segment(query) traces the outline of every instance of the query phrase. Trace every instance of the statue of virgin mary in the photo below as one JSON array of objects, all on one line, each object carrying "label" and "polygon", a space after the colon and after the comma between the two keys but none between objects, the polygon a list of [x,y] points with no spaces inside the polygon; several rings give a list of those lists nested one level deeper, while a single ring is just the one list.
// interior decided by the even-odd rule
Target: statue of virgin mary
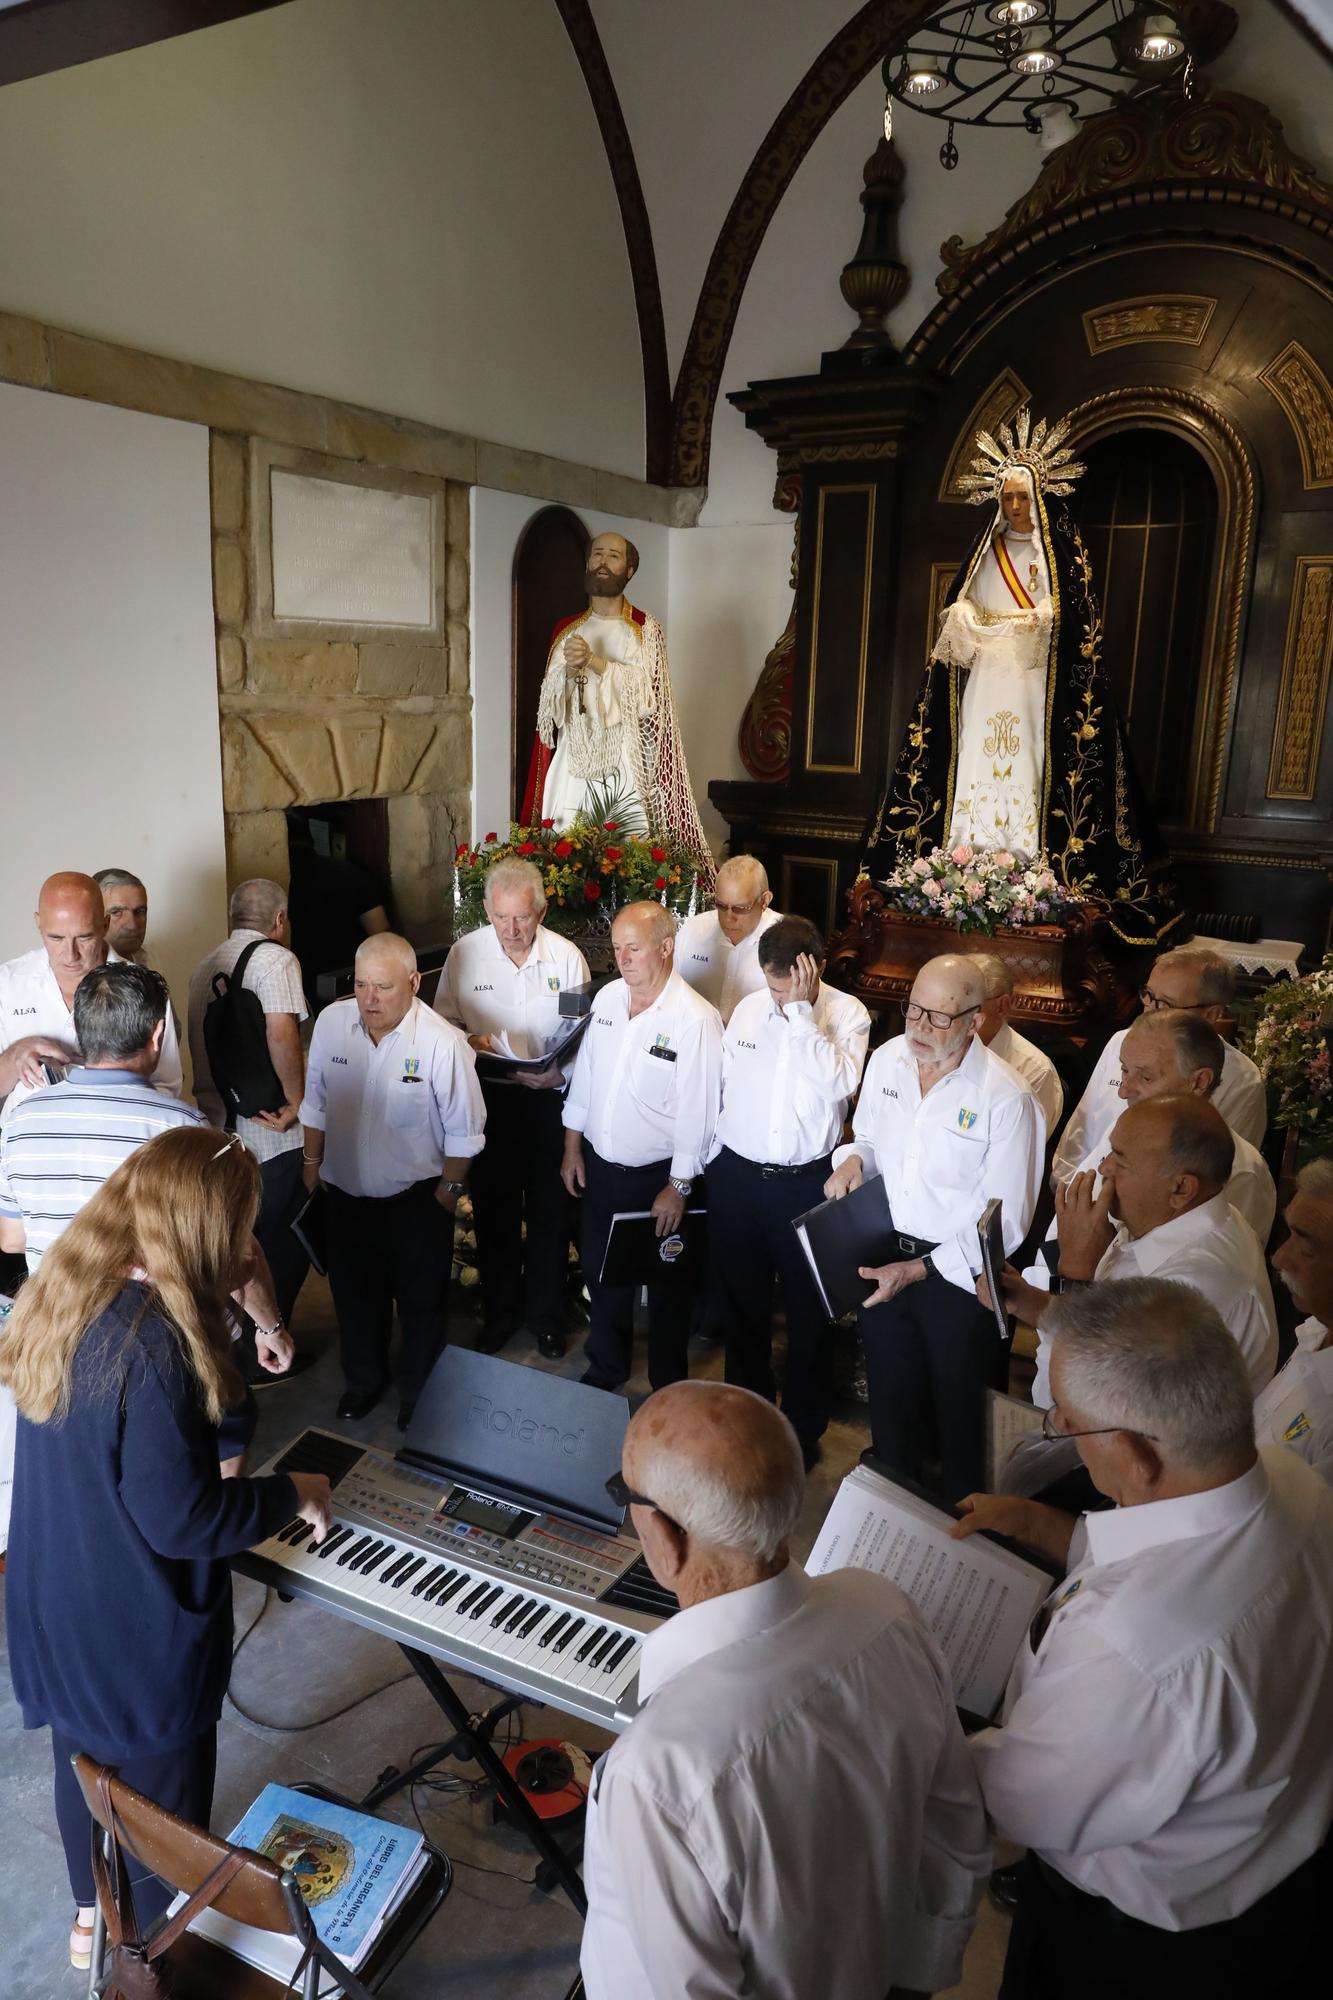
[{"label": "statue of virgin mary", "polygon": [[995,436],[978,433],[981,456],[960,482],[974,503],[991,503],[985,524],[952,582],[927,670],[864,859],[864,871],[881,880],[901,861],[936,846],[1005,851],[1030,860],[1044,854],[1061,884],[1105,908],[1113,931],[1129,944],[1156,944],[1178,924],[1165,848],[1139,784],[1109,684],[1100,665],[1102,631],[1087,553],[1063,501],[1084,469],[1065,445],[1068,420],[1049,428],[1024,409]]}]

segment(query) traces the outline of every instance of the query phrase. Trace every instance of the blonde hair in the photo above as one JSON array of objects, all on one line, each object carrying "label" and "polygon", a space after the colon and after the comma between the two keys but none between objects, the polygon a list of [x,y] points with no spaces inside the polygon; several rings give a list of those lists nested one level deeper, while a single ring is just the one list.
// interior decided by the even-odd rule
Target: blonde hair
[{"label": "blonde hair", "polygon": [[[136,1266],[149,1273],[146,1312],[156,1314],[172,1328],[209,1420],[216,1423],[242,1393],[243,1381],[232,1359],[225,1301],[242,1279],[260,1190],[259,1164],[241,1143],[212,1128],[189,1126],[164,1131],[133,1152],[73,1218],[20,1293],[0,1349],[0,1379],[10,1387],[20,1412],[34,1424],[60,1420],[70,1409],[74,1360],[86,1333],[119,1295]],[[143,1313],[129,1330],[127,1346],[136,1340]]]}]

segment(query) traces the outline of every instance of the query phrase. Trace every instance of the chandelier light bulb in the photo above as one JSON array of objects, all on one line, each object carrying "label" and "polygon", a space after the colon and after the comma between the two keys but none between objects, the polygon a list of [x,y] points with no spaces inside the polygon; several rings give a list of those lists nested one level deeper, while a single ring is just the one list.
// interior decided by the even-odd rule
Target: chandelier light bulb
[{"label": "chandelier light bulb", "polygon": [[1140,60],[1147,62],[1161,62],[1173,60],[1185,52],[1185,44],[1175,19],[1166,13],[1150,14],[1144,21],[1135,53]]},{"label": "chandelier light bulb", "polygon": [[945,87],[945,79],[940,71],[937,57],[933,53],[913,54],[909,52],[906,58],[906,72],[903,89],[912,96],[929,96]]},{"label": "chandelier light bulb", "polygon": [[1044,28],[1029,32],[1024,38],[1023,47],[1010,59],[1009,68],[1022,75],[1045,75],[1062,65],[1063,57],[1052,44],[1048,33]]},{"label": "chandelier light bulb", "polygon": [[987,19],[994,25],[1002,27],[1021,27],[1035,20],[1043,11],[1042,0],[995,0],[986,9]]}]

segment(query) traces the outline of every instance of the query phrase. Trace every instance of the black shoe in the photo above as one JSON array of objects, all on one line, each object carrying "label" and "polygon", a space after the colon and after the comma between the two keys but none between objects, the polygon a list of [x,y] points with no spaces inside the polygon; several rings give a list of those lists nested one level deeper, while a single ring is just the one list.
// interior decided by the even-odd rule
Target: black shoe
[{"label": "black shoe", "polygon": [[566,1341],[563,1332],[547,1331],[538,1335],[537,1342],[538,1353],[544,1357],[555,1359],[562,1358],[566,1351]]},{"label": "black shoe", "polygon": [[501,1350],[512,1337],[517,1330],[516,1324],[501,1323],[497,1324],[488,1323],[478,1330],[475,1341],[475,1350],[483,1353],[494,1354]]},{"label": "black shoe", "polygon": [[1017,1910],[1021,1897],[1021,1878],[1025,1863],[1021,1860],[993,1871],[988,1880],[988,1897],[993,1906],[1004,1915],[1012,1916]]},{"label": "black shoe", "polygon": [[617,1382],[607,1377],[594,1368],[588,1368],[579,1379],[581,1385],[591,1386],[604,1391],[614,1393],[620,1389],[621,1385]]},{"label": "black shoe", "polygon": [[336,1417],[340,1420],[357,1421],[368,1415],[378,1404],[382,1391],[363,1393],[348,1390],[344,1393],[337,1404]]}]

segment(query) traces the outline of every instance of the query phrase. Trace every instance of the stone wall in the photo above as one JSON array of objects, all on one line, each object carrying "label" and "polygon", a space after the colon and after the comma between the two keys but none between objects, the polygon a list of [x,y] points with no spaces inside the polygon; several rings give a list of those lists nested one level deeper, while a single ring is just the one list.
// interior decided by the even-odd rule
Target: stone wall
[{"label": "stone wall", "polygon": [[[391,879],[400,919],[418,942],[436,942],[446,931],[453,851],[470,827],[471,700],[469,658],[469,491],[464,485],[213,430],[210,449],[214,598],[229,885],[257,874],[287,881],[286,807],[385,796],[389,802]],[[268,478],[273,467],[391,491],[430,495],[433,500],[435,615],[429,630],[336,626],[274,617]]]}]

